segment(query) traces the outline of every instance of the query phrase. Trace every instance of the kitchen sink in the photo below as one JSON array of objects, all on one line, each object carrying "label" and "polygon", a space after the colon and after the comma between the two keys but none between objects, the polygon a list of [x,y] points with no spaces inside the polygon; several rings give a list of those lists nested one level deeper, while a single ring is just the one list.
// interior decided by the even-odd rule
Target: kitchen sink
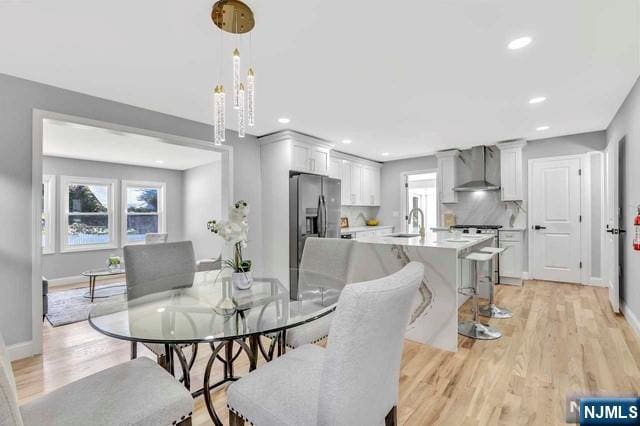
[{"label": "kitchen sink", "polygon": [[404,233],[399,233],[397,234],[392,234],[388,235],[388,237],[397,238],[411,238],[420,236],[420,234]]}]

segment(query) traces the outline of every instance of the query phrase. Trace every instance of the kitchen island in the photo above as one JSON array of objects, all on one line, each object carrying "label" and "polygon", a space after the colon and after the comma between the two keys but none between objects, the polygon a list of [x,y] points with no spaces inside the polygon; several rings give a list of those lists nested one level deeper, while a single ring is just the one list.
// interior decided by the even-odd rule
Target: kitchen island
[{"label": "kitchen island", "polygon": [[357,239],[353,268],[355,272],[354,282],[375,279],[396,272],[412,260],[425,264],[424,278],[412,310],[406,334],[408,339],[450,351],[457,351],[458,308],[464,300],[457,290],[462,286],[469,286],[467,275],[464,270],[469,264],[463,258],[469,253],[491,245],[493,241],[493,235],[478,235],[468,236],[456,241],[452,234],[427,232],[425,238],[415,237],[405,237],[399,234],[377,237],[370,237]]}]

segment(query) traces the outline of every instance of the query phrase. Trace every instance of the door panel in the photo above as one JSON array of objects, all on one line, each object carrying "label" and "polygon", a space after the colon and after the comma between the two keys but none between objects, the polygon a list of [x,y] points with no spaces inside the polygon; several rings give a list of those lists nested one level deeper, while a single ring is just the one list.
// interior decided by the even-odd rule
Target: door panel
[{"label": "door panel", "polygon": [[[619,219],[620,215],[619,200],[619,141],[610,141],[606,149],[606,174],[607,226],[607,231],[619,229]],[[606,261],[604,269],[607,280],[610,303],[614,312],[620,312],[619,280],[620,276],[619,241],[620,239],[619,234],[612,232],[607,232],[605,241],[606,253]]]},{"label": "door panel", "polygon": [[310,146],[294,142],[292,145],[292,169],[299,171],[311,171],[309,166],[310,150]]},{"label": "door panel", "polygon": [[350,200],[352,205],[362,205],[363,202],[362,197],[362,166],[351,162],[351,177],[350,186],[351,196]]},{"label": "door panel", "polygon": [[322,148],[314,147],[311,154],[313,163],[313,172],[320,174],[328,174],[329,162],[329,150]]},{"label": "door panel", "polygon": [[560,159],[541,160],[533,162],[532,199],[532,226],[539,226],[541,229],[532,229],[534,278],[546,280],[577,283],[581,282],[581,241],[580,236],[581,192],[580,159]]}]

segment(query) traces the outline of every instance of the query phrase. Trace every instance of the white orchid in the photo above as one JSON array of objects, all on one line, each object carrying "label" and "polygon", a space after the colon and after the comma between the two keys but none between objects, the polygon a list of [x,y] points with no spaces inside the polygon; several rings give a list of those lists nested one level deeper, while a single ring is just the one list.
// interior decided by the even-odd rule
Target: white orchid
[{"label": "white orchid", "polygon": [[229,220],[219,222],[212,220],[207,223],[208,229],[221,237],[229,244],[234,245],[234,259],[225,260],[225,263],[237,272],[248,272],[251,266],[251,261],[244,261],[242,258],[242,248],[247,248],[249,226],[248,221],[249,205],[245,200],[240,200],[229,207]]}]

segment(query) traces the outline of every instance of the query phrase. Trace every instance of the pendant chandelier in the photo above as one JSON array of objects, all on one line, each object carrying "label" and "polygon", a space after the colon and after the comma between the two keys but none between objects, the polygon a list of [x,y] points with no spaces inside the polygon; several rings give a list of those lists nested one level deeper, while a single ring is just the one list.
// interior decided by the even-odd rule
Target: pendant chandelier
[{"label": "pendant chandelier", "polygon": [[222,84],[223,70],[222,66],[224,49],[223,38],[224,32],[234,34],[235,46],[232,52],[232,74],[233,80],[231,102],[236,113],[237,117],[238,137],[245,138],[246,126],[255,126],[255,73],[251,65],[251,38],[249,34],[249,53],[250,65],[246,74],[246,80],[242,82],[241,56],[239,46],[241,39],[241,35],[249,33],[254,27],[255,23],[253,12],[248,5],[239,0],[220,0],[213,5],[211,17],[215,25],[221,30],[220,37],[220,69],[218,77],[218,83],[214,89],[214,141],[216,145],[221,145],[225,140],[226,118],[226,95],[224,85]]}]

